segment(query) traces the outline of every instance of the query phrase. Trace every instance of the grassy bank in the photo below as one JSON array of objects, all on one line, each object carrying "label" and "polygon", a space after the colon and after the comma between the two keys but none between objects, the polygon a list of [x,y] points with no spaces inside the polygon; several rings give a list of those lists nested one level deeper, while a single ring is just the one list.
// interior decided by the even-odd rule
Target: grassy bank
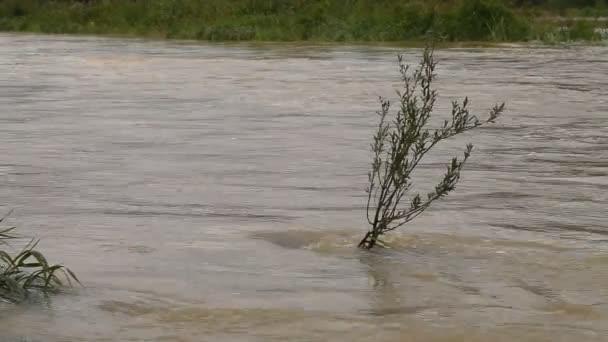
[{"label": "grassy bank", "polygon": [[[583,8],[568,8],[567,3],[581,3],[581,1],[555,0],[433,0],[429,1],[415,0],[53,0],[0,0],[0,30],[51,33],[94,34],[223,41],[255,40],[260,41],[360,41],[386,42],[421,40],[429,30],[448,41],[490,41],[495,42],[541,40],[557,41],[570,40],[596,40],[600,38],[594,28],[608,26],[608,22],[592,18],[606,13],[605,0],[588,0]],[[586,19],[562,19],[586,14]]]}]

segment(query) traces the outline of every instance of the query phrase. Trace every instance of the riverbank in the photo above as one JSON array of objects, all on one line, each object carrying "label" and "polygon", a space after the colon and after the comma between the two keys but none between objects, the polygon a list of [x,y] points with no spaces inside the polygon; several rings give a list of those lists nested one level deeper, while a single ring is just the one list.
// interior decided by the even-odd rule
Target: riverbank
[{"label": "riverbank", "polygon": [[460,0],[445,2],[432,2],[384,0],[381,6],[374,0],[281,1],[239,0],[228,1],[210,0],[202,2],[191,0],[129,1],[108,0],[104,1],[82,0],[43,2],[32,0],[5,0],[0,5],[0,31],[48,33],[82,34],[217,41],[258,41],[369,42],[381,42],[422,41],[430,31],[448,42],[510,42],[543,41],[551,42],[584,40],[595,41],[602,39],[598,30],[608,28],[608,23],[591,16],[574,18],[583,14],[603,14],[601,7],[594,11],[553,12],[538,8],[507,6],[502,1],[488,0]]}]

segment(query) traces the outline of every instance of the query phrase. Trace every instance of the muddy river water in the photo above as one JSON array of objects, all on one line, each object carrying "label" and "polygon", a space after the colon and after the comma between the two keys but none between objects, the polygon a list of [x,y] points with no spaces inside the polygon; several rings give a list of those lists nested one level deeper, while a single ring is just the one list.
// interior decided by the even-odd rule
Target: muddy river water
[{"label": "muddy river water", "polygon": [[18,226],[21,235],[43,239],[39,248],[53,261],[64,263],[77,273],[85,286],[22,306],[0,306],[0,341],[15,341],[608,341],[608,47],[539,48],[535,47],[466,48],[437,50],[439,98],[436,117],[448,116],[450,101],[470,96],[473,110],[482,115],[497,101],[507,101],[507,112],[496,124],[440,145],[415,174],[416,187],[425,192],[443,172],[445,163],[470,141],[476,146],[457,191],[403,229],[386,238],[392,248],[365,253],[354,247],[366,230],[364,190],[370,157],[369,146],[380,95],[393,98],[399,83],[396,55],[402,52],[409,63],[418,63],[419,49],[348,46],[228,45],[79,37],[0,34],[0,211],[14,210],[7,222]]}]

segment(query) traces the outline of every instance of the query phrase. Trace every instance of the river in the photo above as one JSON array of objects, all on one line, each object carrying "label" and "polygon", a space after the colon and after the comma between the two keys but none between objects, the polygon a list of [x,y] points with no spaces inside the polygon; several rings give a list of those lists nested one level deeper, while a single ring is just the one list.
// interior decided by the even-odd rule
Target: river
[{"label": "river", "polygon": [[396,55],[401,52],[409,63],[418,63],[421,50],[363,46],[314,46],[195,43],[83,37],[0,34],[0,212],[16,209],[7,220],[24,236],[42,238],[39,248],[51,261],[64,263],[77,273],[84,286],[25,305],[3,305],[0,314],[0,341],[517,341],[605,341],[608,337],[608,47],[542,48],[538,47],[458,48],[438,50],[437,85],[440,95],[435,117],[446,118],[451,101],[469,95],[474,111],[482,116],[495,102],[507,101],[507,110],[497,123],[440,145],[415,174],[416,188],[424,192],[434,184],[451,156],[460,155],[469,140],[476,147],[456,192],[386,239],[392,248],[365,252],[355,246],[366,230],[364,191],[370,159],[369,144],[377,118],[378,95],[394,99],[399,80]]}]

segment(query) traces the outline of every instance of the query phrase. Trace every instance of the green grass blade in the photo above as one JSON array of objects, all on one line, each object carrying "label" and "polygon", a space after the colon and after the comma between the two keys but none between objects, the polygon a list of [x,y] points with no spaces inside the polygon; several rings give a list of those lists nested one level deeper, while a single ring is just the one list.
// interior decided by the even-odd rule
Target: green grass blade
[{"label": "green grass blade", "polygon": [[80,285],[82,285],[82,284],[76,275],[68,268],[64,268],[65,271],[68,272],[71,277]]}]

